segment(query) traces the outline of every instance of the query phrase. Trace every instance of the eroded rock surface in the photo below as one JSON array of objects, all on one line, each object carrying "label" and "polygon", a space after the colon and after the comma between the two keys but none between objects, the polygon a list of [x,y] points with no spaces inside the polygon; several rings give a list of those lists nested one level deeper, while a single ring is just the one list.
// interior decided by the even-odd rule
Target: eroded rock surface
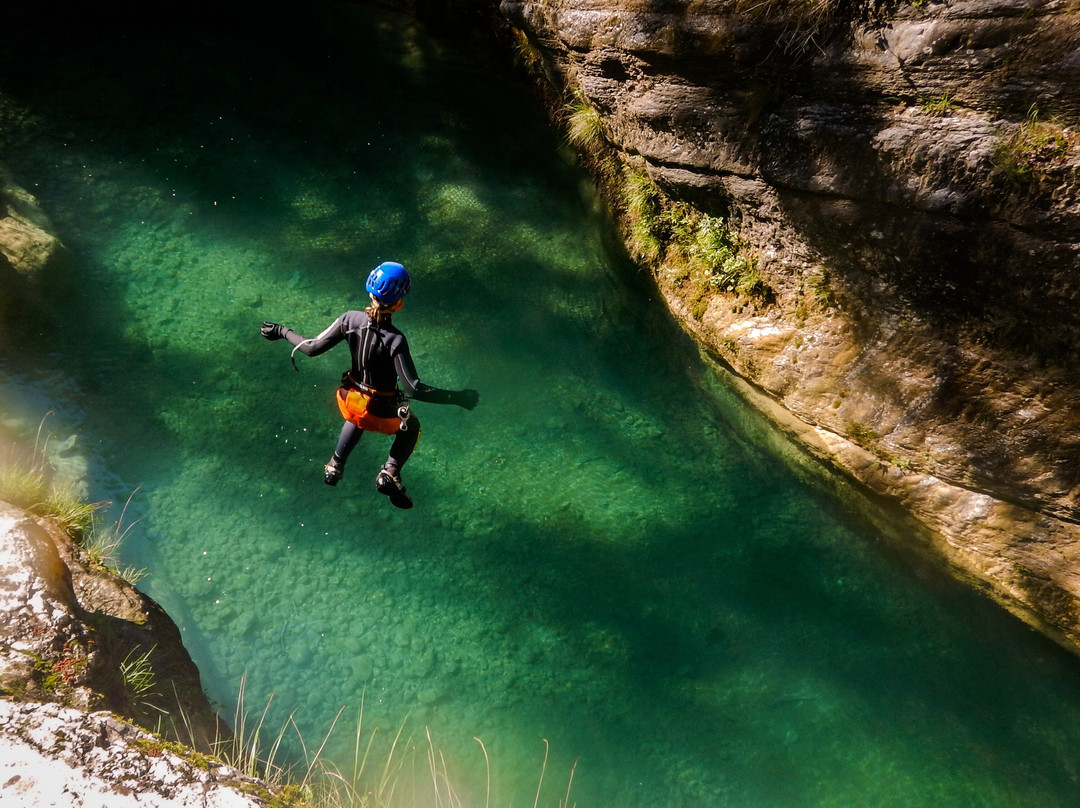
[{"label": "eroded rock surface", "polygon": [[267,802],[260,796],[268,793],[262,785],[231,768],[172,746],[106,712],[87,712],[54,704],[16,703],[0,700],[0,805],[4,808],[102,808],[134,808],[151,805],[160,808],[263,808]]},{"label": "eroded rock surface", "polygon": [[50,701],[89,710],[107,709],[203,749],[228,736],[202,691],[199,672],[183,646],[178,628],[158,605],[107,569],[94,564],[73,541],[48,521],[0,501],[0,663],[0,695],[17,700]]},{"label": "eroded rock surface", "polygon": [[1075,369],[1080,353],[1080,139],[1071,126],[1080,117],[1080,6],[1060,0],[965,0],[958,2],[751,3],[740,0],[503,0],[502,11],[539,52],[546,81],[565,99],[578,92],[600,116],[606,148],[679,200],[724,219],[749,251],[770,294],[756,300],[716,291],[704,306],[680,276],[661,263],[653,267],[658,286],[689,332],[760,394],[799,420],[789,427],[812,453],[905,506],[920,522],[937,551],[1011,610],[1076,650],[1080,642],[1080,384]]}]

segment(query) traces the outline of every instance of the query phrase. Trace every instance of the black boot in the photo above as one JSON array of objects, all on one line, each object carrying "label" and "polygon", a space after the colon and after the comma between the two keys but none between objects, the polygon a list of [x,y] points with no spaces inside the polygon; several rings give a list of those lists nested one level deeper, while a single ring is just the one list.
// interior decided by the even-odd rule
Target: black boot
[{"label": "black boot", "polygon": [[377,490],[388,497],[393,505],[402,509],[407,509],[413,507],[413,502],[402,482],[396,468],[390,467],[383,467],[377,476],[376,481]]},{"label": "black boot", "polygon": [[344,461],[339,459],[335,454],[324,467],[324,482],[328,485],[335,486],[342,477],[344,468]]}]

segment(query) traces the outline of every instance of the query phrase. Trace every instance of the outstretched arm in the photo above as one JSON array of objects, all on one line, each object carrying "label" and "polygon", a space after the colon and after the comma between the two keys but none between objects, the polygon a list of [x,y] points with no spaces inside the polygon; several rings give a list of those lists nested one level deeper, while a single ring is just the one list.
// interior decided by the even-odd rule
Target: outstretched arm
[{"label": "outstretched arm", "polygon": [[470,389],[455,391],[442,389],[430,386],[420,381],[407,346],[395,355],[395,365],[398,375],[407,394],[415,400],[438,404],[451,404],[471,410],[477,406],[479,399],[478,391]]},{"label": "outstretched arm", "polygon": [[264,322],[259,331],[265,339],[272,340],[284,339],[307,356],[316,356],[326,351],[344,339],[344,334],[341,326],[342,318],[338,317],[332,324],[315,338],[308,339],[284,325],[271,322]]}]

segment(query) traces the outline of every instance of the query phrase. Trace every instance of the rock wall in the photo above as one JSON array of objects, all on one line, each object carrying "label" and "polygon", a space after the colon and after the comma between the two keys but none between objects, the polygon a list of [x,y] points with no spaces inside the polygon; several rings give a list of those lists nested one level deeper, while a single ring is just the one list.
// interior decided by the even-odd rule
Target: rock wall
[{"label": "rock wall", "polygon": [[599,148],[652,179],[669,197],[721,218],[754,260],[766,293],[750,296],[711,290],[705,302],[663,258],[650,265],[673,313],[710,353],[748,382],[745,391],[816,455],[917,516],[922,541],[1016,614],[1075,650],[1080,650],[1080,388],[1074,368],[1080,353],[1080,135],[1071,128],[1080,115],[1080,5],[1074,0],[962,0],[958,2],[679,0],[502,0],[502,14],[524,35],[551,92],[565,102],[582,98],[600,118]]}]

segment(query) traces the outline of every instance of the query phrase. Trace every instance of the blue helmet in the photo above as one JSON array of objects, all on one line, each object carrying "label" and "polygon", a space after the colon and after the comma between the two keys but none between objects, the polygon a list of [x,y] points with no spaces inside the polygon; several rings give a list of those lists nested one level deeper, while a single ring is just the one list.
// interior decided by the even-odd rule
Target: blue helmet
[{"label": "blue helmet", "polygon": [[411,280],[409,274],[401,264],[396,262],[383,262],[370,273],[365,284],[366,291],[382,305],[393,305],[407,294],[411,285]]}]

